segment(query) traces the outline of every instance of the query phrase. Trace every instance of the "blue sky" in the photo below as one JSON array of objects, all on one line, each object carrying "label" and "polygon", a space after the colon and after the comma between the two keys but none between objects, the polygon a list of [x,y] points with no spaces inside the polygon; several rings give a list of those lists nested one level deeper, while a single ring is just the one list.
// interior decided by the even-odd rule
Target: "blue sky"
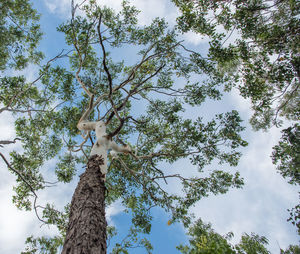
[{"label": "blue sky", "polygon": [[[211,196],[201,201],[192,209],[195,214],[207,222],[211,222],[215,230],[222,234],[232,231],[235,235],[234,242],[238,241],[243,232],[249,233],[254,232],[267,237],[270,241],[269,250],[273,253],[279,253],[279,246],[284,249],[290,244],[299,244],[299,237],[296,233],[296,228],[286,221],[288,217],[287,209],[295,206],[298,202],[297,189],[286,182],[275,170],[270,157],[272,148],[277,142],[280,136],[279,130],[274,128],[267,132],[253,132],[247,121],[251,115],[250,104],[239,96],[237,90],[225,96],[222,101],[208,101],[200,108],[188,108],[184,115],[191,118],[201,116],[210,120],[214,114],[236,109],[239,111],[247,126],[247,130],[243,134],[245,139],[249,142],[249,146],[243,149],[243,155],[238,168],[245,181],[244,189],[230,190],[226,195]],[[41,226],[33,213],[19,211],[13,205],[11,200],[14,177],[8,173],[3,163],[1,161],[0,200],[2,206],[0,210],[0,253],[13,254],[23,250],[26,237],[31,234],[40,235],[54,235],[57,230],[52,227]],[[56,32],[56,27],[70,15],[70,0],[39,0],[35,2],[35,6],[42,15],[41,20],[44,33],[44,39],[41,44],[41,49],[46,52],[48,57],[52,57],[65,48],[63,35]],[[174,246],[187,241],[184,229],[180,224],[166,225],[171,216],[158,209],[153,210],[153,225],[151,234],[149,238],[154,246],[153,254],[168,253],[179,253]],[[136,0],[131,3],[141,10],[139,21],[141,25],[149,24],[154,16],[165,17],[172,26],[179,11],[167,0]],[[54,192],[50,189],[40,193],[41,200],[51,200],[61,207],[70,200],[78,180],[76,177],[69,185],[60,185]],[[121,203],[117,203],[107,209],[108,221],[119,229],[121,234],[126,234],[126,229],[130,223],[130,217],[123,213]],[[13,124],[14,120],[11,114],[5,112],[0,114],[0,139],[13,139],[15,135]],[[182,38],[194,49],[202,52],[207,46],[207,40],[195,34],[189,33]],[[168,167],[183,169],[192,168],[186,160],[181,160],[172,165],[164,165]],[[25,73],[29,81],[38,73],[36,68],[31,66]],[[100,2],[120,10],[120,0],[111,1],[106,0]],[[49,176],[53,176],[53,161],[46,164],[44,170]],[[171,182],[169,186],[170,191],[180,192],[180,186],[175,182]],[[1,151],[7,153],[13,149],[21,151],[21,147],[17,144],[9,146],[9,150]],[[147,253],[142,249],[136,249],[129,253]]]}]

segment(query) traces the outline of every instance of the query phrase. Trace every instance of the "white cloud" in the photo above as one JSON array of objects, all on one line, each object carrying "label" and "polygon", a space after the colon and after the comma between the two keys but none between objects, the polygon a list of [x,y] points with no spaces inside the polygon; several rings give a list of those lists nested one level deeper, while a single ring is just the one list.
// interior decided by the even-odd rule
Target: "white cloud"
[{"label": "white cloud", "polygon": [[[15,177],[8,171],[7,167],[1,157],[0,159],[0,170],[1,174],[0,183],[0,201],[1,205],[0,214],[0,253],[12,254],[20,251],[23,247],[26,239],[31,231],[31,227],[36,219],[32,213],[18,210],[12,202],[12,197],[13,193],[12,189],[15,184]],[[0,114],[0,140],[13,140],[16,136],[14,126],[14,118],[10,112],[5,111]],[[5,145],[3,148],[0,147],[1,152],[9,162],[9,152],[13,150],[21,151],[21,145],[17,140],[16,144]]]},{"label": "white cloud", "polygon": [[106,218],[108,222],[108,224],[113,225],[114,225],[114,222],[112,217],[117,215],[123,211],[124,210],[124,206],[122,204],[120,200],[119,200],[115,202],[106,208]]},{"label": "white cloud", "polygon": [[173,4],[170,3],[170,1],[154,0],[150,1],[146,0],[135,0],[131,3],[138,8],[141,12],[139,16],[139,23],[142,25],[148,25],[151,23],[152,19],[157,18],[155,17],[165,18],[168,23],[173,26],[175,23],[176,18],[178,15],[178,11]]},{"label": "white cloud", "polygon": [[209,42],[210,41],[209,37],[200,35],[195,33],[196,32],[190,31],[187,32],[182,35],[182,36],[185,41],[192,44],[193,45],[197,46],[197,45],[201,44],[205,44]]},{"label": "white cloud", "polygon": [[[12,203],[11,198],[12,194],[12,190],[13,181],[9,181],[6,186],[1,185],[0,196],[1,207],[0,212],[0,253],[16,253],[23,248],[25,240],[31,230],[31,226],[35,219],[34,215],[31,213],[18,210]],[[1,172],[3,169],[1,166]]]},{"label": "white cloud", "polygon": [[[8,170],[1,157],[0,164],[1,179],[0,182],[0,201],[1,205],[0,214],[0,253],[12,254],[20,252],[21,249],[23,249],[26,238],[33,232],[32,228],[36,222],[36,218],[33,213],[18,210],[12,202],[12,197],[13,193],[12,189],[15,184],[15,177]],[[18,147],[18,145],[10,145],[10,147]],[[7,150],[4,154],[8,157]],[[0,123],[1,121],[2,114],[0,116]],[[3,149],[0,151],[3,152]]]},{"label": "white cloud", "polygon": [[248,120],[253,113],[253,112],[251,109],[251,101],[248,97],[247,99],[242,97],[240,94],[240,92],[235,86],[230,93],[229,96],[231,98],[229,98],[232,103],[235,107],[239,109],[239,111],[246,115]]},{"label": "white cloud", "polygon": [[[10,174],[4,167],[3,163],[1,161],[0,166],[2,174],[6,181],[2,181],[0,187],[0,200],[1,204],[3,204],[0,210],[0,253],[12,254],[17,253],[24,249],[24,245],[26,238],[33,234],[35,237],[43,235],[52,236],[57,235],[57,228],[53,226],[45,226],[41,227],[42,223],[38,220],[34,212],[21,211],[12,203],[12,199],[13,193],[12,189],[15,184],[15,177]],[[39,194],[38,202],[43,202],[42,198]]]},{"label": "white cloud", "polygon": [[71,11],[71,0],[44,0],[44,2],[46,6],[49,10],[51,13],[60,15],[62,18],[65,17],[70,17]]},{"label": "white cloud", "polygon": [[[7,111],[3,111],[0,115],[0,140],[12,140],[15,138],[14,119],[11,113]],[[3,106],[1,103],[0,108],[4,107]]]},{"label": "white cloud", "polygon": [[[178,12],[175,6],[169,1],[155,0],[151,1],[145,0],[133,0],[129,3],[141,11],[139,15],[139,25],[149,25],[154,18],[157,17],[165,18],[171,25],[174,25]],[[70,17],[70,13],[71,1],[69,0],[44,0],[46,6],[50,12],[61,16],[62,18],[66,17]],[[97,0],[98,4],[102,6],[107,6],[114,9],[117,12],[121,10],[121,6],[122,0],[113,0],[115,1],[107,0]],[[81,3],[83,2],[79,0],[74,0],[74,4]]]},{"label": "white cloud", "polygon": [[121,11],[122,8],[121,7],[122,0],[116,0],[112,1],[108,0],[97,0],[97,3],[102,6],[106,6],[111,8],[115,10],[116,12]]}]

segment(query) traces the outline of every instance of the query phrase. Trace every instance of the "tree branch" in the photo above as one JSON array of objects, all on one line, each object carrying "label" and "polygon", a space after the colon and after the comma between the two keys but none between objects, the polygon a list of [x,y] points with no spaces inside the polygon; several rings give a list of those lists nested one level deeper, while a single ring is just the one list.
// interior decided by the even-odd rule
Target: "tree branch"
[{"label": "tree branch", "polygon": [[12,141],[6,140],[0,140],[0,147],[3,147],[3,145],[12,144],[12,143],[16,143],[17,140],[22,140],[20,138],[16,138]]},{"label": "tree branch", "polygon": [[8,161],[6,159],[4,155],[0,152],[0,155],[7,166],[10,169],[17,175],[21,178],[21,179],[28,187],[34,196],[34,207],[35,213],[37,217],[41,222],[46,223],[48,223],[47,222],[40,218],[39,213],[38,215],[37,208],[40,206],[37,206],[37,199],[38,197],[35,191],[31,185],[28,182],[22,175],[22,174],[12,167]]},{"label": "tree branch", "polygon": [[102,49],[103,57],[103,61],[102,61],[105,72],[106,72],[109,84],[109,97],[111,97],[112,93],[112,78],[107,66],[106,62],[106,58],[107,56],[106,51],[104,46],[102,37],[100,29],[102,18],[102,13],[101,13],[99,18],[99,22],[98,23],[97,28],[99,39],[100,45]]}]

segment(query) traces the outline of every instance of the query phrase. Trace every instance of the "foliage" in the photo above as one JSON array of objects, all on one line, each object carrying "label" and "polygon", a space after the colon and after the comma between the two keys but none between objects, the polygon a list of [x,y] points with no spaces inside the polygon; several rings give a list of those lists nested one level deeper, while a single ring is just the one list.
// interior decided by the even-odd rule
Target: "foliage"
[{"label": "foliage", "polygon": [[[275,146],[272,156],[273,163],[278,165],[276,169],[292,184],[299,183],[299,127],[297,123],[300,117],[299,91],[300,73],[299,34],[300,22],[299,18],[300,10],[300,2],[295,0],[286,1],[282,0],[267,1],[263,0],[251,0],[247,1],[237,0],[204,1],[182,0],[171,0],[180,8],[181,16],[177,19],[178,27],[183,33],[191,30],[210,39],[210,45],[209,52],[207,57],[212,69],[217,69],[216,73],[229,82],[224,83],[225,90],[230,90],[234,87],[238,88],[243,98],[251,100],[253,112],[250,122],[255,130],[261,129],[266,130],[274,125],[280,127],[284,120],[292,125],[288,128],[283,130],[283,135],[279,144]],[[203,58],[199,53],[193,52],[190,58],[196,61]],[[298,212],[295,218],[300,217]]]},{"label": "foliage", "polygon": [[21,252],[21,254],[33,254],[37,253],[46,254],[55,254],[57,253],[57,249],[63,244],[64,238],[55,236],[56,237],[51,238],[43,237],[33,238],[35,237],[31,236],[27,238],[26,242],[27,246],[26,245],[25,251]]},{"label": "foliage", "polygon": [[[200,106],[206,98],[219,99],[221,95],[216,87],[224,81],[211,73],[211,64],[204,59],[196,63],[187,57],[188,51],[182,41],[178,41],[176,29],[171,29],[163,19],[156,18],[149,26],[140,27],[137,22],[138,11],[124,0],[121,12],[117,13],[106,7],[99,7],[93,0],[73,6],[71,19],[58,27],[58,31],[65,34],[66,42],[70,49],[66,54],[64,50],[41,67],[37,79],[32,82],[26,81],[24,77],[6,77],[1,80],[3,86],[0,90],[0,94],[4,104],[3,110],[29,114],[17,115],[16,132],[23,146],[23,152],[19,153],[15,151],[11,153],[11,162],[6,165],[18,177],[13,201],[19,208],[29,210],[34,209],[39,219],[45,224],[57,226],[61,235],[53,238],[28,238],[26,253],[34,253],[39,249],[54,252],[60,247],[68,215],[68,206],[63,212],[59,211],[51,204],[37,205],[37,192],[51,185],[44,177],[44,163],[51,160],[58,182],[69,183],[77,173],[79,166],[86,163],[90,149],[95,139],[94,133],[79,133],[76,125],[87,105],[92,103],[93,110],[89,116],[89,120],[101,120],[106,122],[109,136],[120,144],[130,144],[134,152],[129,155],[119,155],[109,158],[109,167],[106,184],[108,191],[106,201],[108,205],[119,199],[132,217],[131,237],[113,248],[113,251],[126,253],[127,249],[132,247],[131,240],[139,234],[148,234],[151,230],[151,208],[160,207],[172,214],[172,221],[182,221],[188,226],[190,222],[189,208],[201,199],[211,194],[224,194],[231,188],[239,188],[244,184],[238,172],[230,172],[229,167],[237,165],[240,155],[239,148],[247,145],[240,135],[243,130],[241,119],[236,111],[219,114],[207,121],[201,118],[192,120],[182,116],[186,106]],[[181,169],[177,169],[172,164],[180,159],[188,159],[198,170],[193,173],[193,166],[187,174]],[[167,191],[166,184],[172,178],[182,185],[183,196]],[[120,48],[125,49],[130,47],[132,53],[119,62],[114,54]],[[152,247],[146,239],[139,239],[136,244],[144,246],[150,254]],[[67,56],[70,62],[61,66],[53,61]],[[201,75],[201,81],[194,82],[191,75]],[[78,9],[85,12],[86,16],[77,15]],[[217,168],[207,169],[213,163]]]},{"label": "foliage", "polygon": [[[182,116],[186,106],[199,107],[207,98],[220,99],[219,85],[225,85],[228,90],[242,79],[241,73],[249,79],[240,89],[243,95],[252,99],[256,111],[261,107],[265,119],[271,109],[259,104],[261,99],[269,105],[274,98],[255,84],[259,81],[269,88],[282,78],[280,85],[273,86],[284,92],[278,112],[293,120],[297,113],[291,105],[296,104],[297,85],[292,67],[297,67],[297,55],[284,49],[273,49],[272,41],[268,42],[268,50],[261,53],[261,47],[251,45],[245,46],[240,40],[235,46],[221,47],[222,35],[218,35],[212,25],[203,20],[203,34],[213,35],[213,40],[208,58],[190,50],[178,38],[177,30],[169,28],[163,19],[155,18],[150,25],[142,27],[138,25],[137,18],[138,10],[124,1],[120,12],[116,13],[110,8],[98,6],[93,0],[72,7],[72,18],[58,27],[58,31],[64,33],[69,52],[63,51],[40,67],[38,77],[29,83],[23,76],[14,77],[10,76],[1,77],[0,97],[4,107],[0,109],[0,113],[6,110],[17,113],[16,132],[24,150],[20,153],[12,151],[10,163],[4,159],[10,171],[17,176],[13,201],[18,208],[28,210],[34,209],[38,217],[43,223],[57,226],[60,235],[51,238],[30,236],[24,253],[56,253],[63,243],[69,210],[68,204],[63,211],[58,211],[53,204],[37,205],[37,192],[51,185],[44,177],[44,164],[51,159],[58,182],[68,183],[77,175],[79,166],[86,163],[90,149],[96,139],[93,133],[79,133],[76,126],[89,102],[93,109],[88,119],[105,121],[108,126],[108,135],[120,144],[130,144],[133,151],[130,155],[119,155],[109,158],[109,168],[107,178],[107,206],[120,199],[127,213],[132,214],[132,226],[126,239],[112,248],[112,253],[128,253],[128,249],[142,245],[150,254],[153,248],[146,238],[139,239],[138,234],[149,234],[151,230],[151,208],[160,207],[172,215],[170,222],[181,221],[188,227],[191,222],[189,208],[204,197],[225,193],[231,188],[242,188],[243,181],[238,172],[231,172],[227,169],[237,165],[241,155],[239,149],[247,145],[240,135],[243,130],[241,119],[236,111],[219,114],[207,121],[201,118],[192,120]],[[23,69],[29,62],[38,63],[42,56],[36,49],[41,36],[37,22],[39,17],[28,1],[12,1],[0,2],[1,18],[0,29],[0,71],[8,68]],[[267,243],[266,239],[255,235],[244,235],[239,245],[233,247],[226,240],[199,221],[200,233],[191,231],[191,236],[196,237],[200,234],[201,244],[196,241],[190,243],[205,252],[213,250],[238,251],[251,254],[254,249],[266,254],[263,244]],[[275,62],[265,81],[257,79],[261,67],[270,65],[269,54],[286,54]],[[189,172],[175,168],[173,163],[181,159],[188,159],[199,171],[194,173],[192,165]],[[169,192],[166,185],[172,178],[182,185],[183,195]],[[125,51],[130,48],[130,55],[118,62],[115,52],[120,48]],[[220,24],[226,19],[228,31],[233,26],[224,12],[220,17]],[[54,61],[64,57],[70,59],[69,64],[57,65]],[[247,21],[236,15],[237,24],[250,22],[250,15],[248,11]],[[293,47],[298,48],[292,29],[288,38],[293,38]],[[183,252],[188,254],[191,247],[181,246]],[[245,72],[238,72],[242,59]],[[250,26],[245,38],[252,37]],[[294,14],[287,11],[287,16],[294,20]],[[116,232],[108,228],[109,235],[114,236]],[[84,16],[77,15],[79,9],[85,12]],[[284,71],[283,78],[277,73]],[[195,74],[200,78],[194,82]],[[280,7],[281,12],[286,13],[284,8]],[[280,15],[276,18],[281,22]]]},{"label": "foliage", "polygon": [[[235,0],[227,1],[223,0],[217,1],[172,0],[180,9],[182,15],[177,19],[179,28],[183,33],[190,30],[210,38],[210,45],[208,57],[215,68],[230,80],[232,86],[238,87],[242,96],[251,100],[254,113],[250,122],[255,129],[267,129],[273,124],[278,126],[281,122],[280,117],[294,121],[299,120],[299,65],[300,61],[299,56],[299,13],[300,5],[298,1],[273,1],[255,0],[247,1]],[[232,89],[229,85],[225,89]]]},{"label": "foliage", "polygon": [[290,216],[288,220],[292,222],[292,224],[296,226],[298,231],[298,234],[300,234],[300,204],[299,204],[294,207],[295,208],[288,209]]},{"label": "foliage", "polygon": [[265,238],[252,233],[251,235],[243,234],[239,243],[235,245],[231,244],[230,240],[233,236],[232,232],[228,233],[225,237],[217,233],[212,229],[210,224],[206,224],[199,219],[194,225],[189,228],[188,235],[191,237],[189,241],[189,245],[180,245],[176,248],[185,254],[218,254],[216,253],[225,254],[267,254],[270,252],[265,248],[269,241]]},{"label": "foliage", "polygon": [[[243,130],[241,119],[236,111],[219,114],[207,122],[202,118],[188,119],[182,115],[187,106],[199,107],[207,98],[221,99],[219,86],[224,84],[228,89],[241,80],[238,63],[241,59],[254,77],[241,89],[245,97],[251,97],[256,104],[255,94],[271,100],[263,89],[257,92],[256,79],[258,68],[268,63],[269,50],[260,55],[255,46],[245,49],[239,44],[224,49],[220,46],[221,36],[217,36],[213,29],[203,28],[207,34],[215,36],[207,59],[188,49],[178,38],[177,30],[169,28],[163,19],[156,18],[150,25],[142,27],[137,24],[138,10],[124,1],[122,11],[117,13],[106,7],[100,7],[92,0],[72,7],[72,18],[58,27],[58,31],[64,33],[67,46],[71,49],[66,53],[62,52],[42,66],[35,81],[29,82],[23,77],[1,77],[0,97],[4,105],[0,112],[6,110],[27,114],[20,116],[16,122],[16,132],[23,145],[23,153],[12,152],[9,168],[17,177],[13,201],[19,209],[35,210],[39,219],[45,224],[57,226],[61,235],[50,238],[28,238],[25,253],[35,253],[40,250],[45,253],[56,253],[63,241],[69,210],[67,205],[62,213],[52,205],[38,206],[36,192],[49,186],[43,175],[43,165],[51,159],[55,162],[53,166],[58,182],[68,183],[77,175],[79,166],[86,163],[90,149],[95,141],[94,133],[79,133],[76,126],[86,106],[91,103],[92,109],[89,120],[101,120],[106,122],[110,137],[120,144],[130,144],[133,151],[130,155],[119,155],[109,158],[109,167],[106,184],[108,190],[106,200],[107,206],[119,199],[133,219],[128,238],[112,247],[112,253],[128,253],[128,249],[142,245],[150,254],[153,248],[146,238],[140,239],[138,234],[149,234],[151,230],[151,208],[160,207],[173,215],[170,222],[181,221],[188,227],[191,222],[189,208],[204,197],[225,193],[231,188],[242,188],[243,182],[238,172],[231,172],[227,169],[237,165],[241,155],[239,149],[247,145],[240,135]],[[17,55],[18,62],[13,63],[10,58],[3,58],[2,68],[9,66],[19,69],[25,67],[28,61],[37,62],[41,55],[34,50],[40,35],[33,20],[31,33],[25,33],[12,39],[16,41],[8,47],[4,42],[3,54],[10,52]],[[253,250],[265,251],[266,239],[255,235],[244,235],[239,245],[233,247],[227,241],[208,227],[203,243],[202,251],[221,250],[249,253]],[[194,173],[192,165],[189,172],[175,168],[173,163],[181,159],[188,159],[199,171]],[[182,185],[183,194],[179,195],[168,191],[166,185],[172,178]],[[296,112],[287,108],[294,99],[288,96],[288,103],[279,109],[292,120]],[[130,48],[130,55],[120,61],[116,55],[119,49],[126,50]],[[38,20],[34,10],[19,24],[28,26],[29,19]],[[52,62],[66,56],[70,61],[62,66]],[[282,64],[290,65],[289,60],[278,60],[277,72]],[[288,84],[285,78],[283,84],[292,89],[297,83]],[[265,85],[272,87],[271,72]],[[110,237],[117,233],[108,227]],[[85,16],[77,15],[78,9],[85,12]],[[15,14],[8,9],[8,19]],[[25,0],[24,11],[30,7]],[[250,57],[257,57],[257,62],[253,63]],[[194,81],[193,75],[198,75],[198,82]],[[262,106],[263,114],[267,115],[266,108]],[[277,157],[286,160],[280,154],[279,148]],[[290,52],[291,62],[296,57]],[[181,247],[188,253],[190,247]],[[284,97],[288,95],[290,90],[286,90]]]},{"label": "foliage", "polygon": [[290,245],[287,250],[281,250],[280,254],[299,254],[300,252],[300,247],[295,245]]},{"label": "foliage", "polygon": [[284,178],[287,178],[290,184],[296,184],[300,185],[300,128],[299,124],[294,124],[294,125],[282,131],[283,134],[280,141],[278,145],[273,148],[272,159],[275,165],[279,164],[277,167],[277,169]]},{"label": "foliage", "polygon": [[[245,233],[241,236],[240,242],[234,245],[230,242],[234,235],[232,232],[230,232],[223,236],[219,234],[212,229],[211,224],[204,223],[200,218],[193,225],[189,227],[188,235],[190,236],[189,243],[188,245],[180,245],[176,247],[181,253],[186,254],[250,254],[266,254],[271,253],[265,248],[268,244],[268,240],[265,236],[260,236],[254,233],[249,234]],[[300,250],[298,246],[294,245],[290,245],[286,250],[280,249],[280,254],[298,254]]]},{"label": "foliage", "polygon": [[38,63],[42,57],[42,53],[36,50],[38,43],[41,38],[41,35],[39,23],[39,16],[35,10],[29,0],[9,0],[0,2],[0,14],[1,18],[0,23],[0,72],[8,68],[23,69],[29,62]]},{"label": "foliage", "polygon": [[[0,96],[1,103],[0,114],[4,111],[23,112],[28,112],[24,110],[32,109],[32,103],[39,99],[38,90],[34,85],[35,82],[26,82],[25,76],[19,75],[15,71],[12,75],[12,70],[21,70],[28,66],[28,63],[39,63],[43,56],[41,52],[37,51],[38,44],[42,35],[38,21],[39,21],[39,16],[28,0],[9,0],[0,2],[0,15],[1,17],[0,24]],[[0,144],[4,144],[1,140]],[[41,100],[39,104],[41,106]]]},{"label": "foliage", "polygon": [[[278,145],[273,148],[272,159],[274,164],[277,165],[277,169],[284,178],[287,178],[290,184],[300,185],[300,133],[299,124],[294,124],[294,125],[282,131],[283,133]],[[298,234],[300,234],[300,205],[298,204],[293,208],[288,210],[290,214],[290,218],[287,220],[292,222],[292,224],[296,226],[298,230]]]}]

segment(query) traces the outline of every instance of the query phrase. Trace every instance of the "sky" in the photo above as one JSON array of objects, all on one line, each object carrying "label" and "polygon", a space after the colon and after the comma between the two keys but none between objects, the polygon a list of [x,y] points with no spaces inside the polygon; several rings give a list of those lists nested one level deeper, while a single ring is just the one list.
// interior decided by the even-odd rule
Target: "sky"
[{"label": "sky", "polygon": [[[244,189],[230,190],[226,195],[210,196],[196,204],[192,211],[205,222],[210,222],[215,230],[222,235],[232,230],[235,236],[232,242],[237,242],[243,232],[249,233],[254,232],[269,238],[269,250],[273,253],[279,253],[279,248],[285,248],[290,244],[298,244],[300,239],[296,232],[296,228],[286,221],[289,215],[287,209],[295,206],[298,201],[297,189],[286,182],[276,171],[270,157],[273,147],[278,141],[281,135],[279,129],[273,128],[267,132],[254,132],[247,122],[251,114],[249,102],[239,96],[238,92],[234,90],[220,101],[208,101],[203,107],[206,111],[195,108],[188,108],[185,113],[185,117],[194,117],[203,116],[208,118],[216,113],[237,109],[240,113],[247,128],[243,135],[250,145],[242,150],[243,155],[237,167],[245,181]],[[20,253],[24,248],[25,239],[30,235],[54,235],[58,231],[53,227],[41,226],[34,214],[30,212],[19,211],[12,203],[13,188],[15,177],[10,174],[1,160],[0,165],[1,176],[0,181],[0,253],[11,254]],[[42,28],[45,32],[41,47],[49,56],[53,56],[62,49],[63,35],[56,33],[56,27],[70,15],[70,0],[40,0],[35,2],[35,6],[42,15],[41,20]],[[158,209],[153,210],[153,227],[149,238],[154,247],[153,254],[170,253],[179,253],[174,246],[186,243],[188,239],[185,233],[185,229],[179,224],[166,225],[171,216]],[[138,22],[142,25],[149,24],[153,18],[158,16],[166,18],[170,25],[174,25],[179,11],[167,0],[136,0],[130,2],[141,10]],[[49,190],[40,193],[40,200],[51,200],[62,208],[65,203],[70,200],[79,178],[75,177],[69,185],[61,185],[53,191]],[[122,204],[118,202],[107,209],[107,219],[110,225],[115,225],[120,231],[121,235],[125,233],[129,223],[129,218],[123,211]],[[0,116],[0,140],[15,139],[14,118],[10,113],[4,111]],[[195,34],[189,33],[182,37],[190,47],[200,51],[207,47],[207,39]],[[21,144],[17,143],[0,150],[6,155],[13,150],[22,151]],[[38,70],[32,66],[24,72],[29,80],[33,79]],[[51,167],[54,162],[49,161],[43,168],[49,177],[55,177]],[[100,2],[120,10],[120,0],[111,1],[105,0]],[[187,161],[181,160],[170,166],[178,168],[187,167]],[[175,183],[169,186],[170,191],[180,191],[179,186]],[[142,248],[129,252],[140,254],[147,253]]]}]

